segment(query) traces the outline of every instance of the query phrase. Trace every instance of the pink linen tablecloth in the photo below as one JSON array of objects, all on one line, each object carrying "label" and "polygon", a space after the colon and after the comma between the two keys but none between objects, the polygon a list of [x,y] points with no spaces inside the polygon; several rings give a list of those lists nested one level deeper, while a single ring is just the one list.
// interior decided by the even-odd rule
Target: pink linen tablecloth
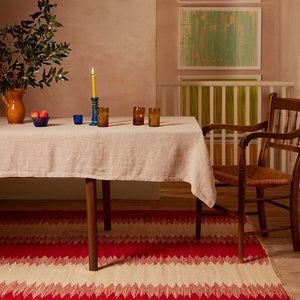
[{"label": "pink linen tablecloth", "polygon": [[34,126],[29,118],[23,125],[8,125],[6,118],[0,118],[0,177],[70,177],[91,178],[103,180],[124,180],[161,182],[166,181],[183,181],[191,184],[191,192],[210,207],[214,206],[216,199],[216,193],[213,174],[205,141],[200,127],[194,117],[161,117],[161,127],[150,127],[146,124],[142,126],[132,126],[132,117],[111,117],[108,127],[104,128],[95,126],[89,126],[89,120],[85,119],[83,125],[74,125],[72,118],[57,119],[53,118],[49,120],[48,126],[39,128]]}]

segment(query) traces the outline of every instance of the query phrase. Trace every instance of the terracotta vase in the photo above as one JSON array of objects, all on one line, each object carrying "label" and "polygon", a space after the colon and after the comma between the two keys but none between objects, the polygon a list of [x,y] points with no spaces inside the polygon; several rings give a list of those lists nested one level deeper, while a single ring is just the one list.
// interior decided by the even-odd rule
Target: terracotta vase
[{"label": "terracotta vase", "polygon": [[8,90],[8,91],[4,96],[2,95],[3,100],[6,105],[6,116],[9,124],[23,124],[25,116],[25,107],[23,102],[24,88],[16,88],[18,89],[14,89]]}]

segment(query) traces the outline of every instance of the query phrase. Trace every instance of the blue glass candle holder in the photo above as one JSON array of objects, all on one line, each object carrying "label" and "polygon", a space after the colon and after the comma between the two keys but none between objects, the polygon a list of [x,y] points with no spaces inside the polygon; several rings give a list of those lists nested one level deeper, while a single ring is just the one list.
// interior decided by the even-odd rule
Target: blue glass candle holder
[{"label": "blue glass candle holder", "polygon": [[92,122],[88,125],[93,126],[97,126],[98,122],[97,121],[97,116],[98,102],[99,98],[97,97],[93,97],[91,98],[92,102]]}]

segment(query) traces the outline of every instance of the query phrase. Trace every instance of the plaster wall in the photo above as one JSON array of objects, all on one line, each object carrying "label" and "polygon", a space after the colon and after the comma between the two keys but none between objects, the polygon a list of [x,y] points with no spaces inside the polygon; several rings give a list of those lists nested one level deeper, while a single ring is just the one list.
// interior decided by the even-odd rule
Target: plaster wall
[{"label": "plaster wall", "polygon": [[281,80],[290,80],[295,82],[295,86],[293,96],[300,99],[300,34],[299,30],[300,24],[299,14],[300,8],[300,0],[281,0],[280,3],[281,19],[280,17],[281,30],[280,53],[281,51],[280,68]]},{"label": "plaster wall", "polygon": [[[300,35],[299,31],[300,21],[299,17],[300,5],[300,0],[280,0],[280,25],[281,31],[280,50],[281,54],[280,59],[280,72],[282,80],[289,80],[294,82],[294,87],[292,96],[300,99]],[[290,166],[294,166],[295,161],[296,157],[296,153],[288,156]]]},{"label": "plaster wall", "polygon": [[[132,106],[137,105],[152,106],[155,101],[155,42],[156,26],[155,22],[156,8],[156,0],[132,0],[126,1],[122,0],[104,1],[91,0],[83,2],[79,0],[62,0],[54,2],[59,3],[55,10],[58,21],[62,23],[64,27],[58,29],[57,40],[70,42],[71,52],[68,58],[64,60],[63,65],[68,72],[69,82],[61,82],[43,90],[29,88],[25,98],[27,117],[33,109],[41,110],[46,108],[52,117],[71,116],[77,112],[87,116],[91,116],[91,103],[90,99],[92,95],[91,82],[91,68],[94,67],[96,75],[97,95],[100,99],[100,104],[109,107],[111,115],[128,115],[132,113]],[[17,23],[22,19],[28,19],[29,15],[37,11],[36,1],[0,0],[0,25]],[[4,116],[4,104],[0,103],[0,115]]]}]

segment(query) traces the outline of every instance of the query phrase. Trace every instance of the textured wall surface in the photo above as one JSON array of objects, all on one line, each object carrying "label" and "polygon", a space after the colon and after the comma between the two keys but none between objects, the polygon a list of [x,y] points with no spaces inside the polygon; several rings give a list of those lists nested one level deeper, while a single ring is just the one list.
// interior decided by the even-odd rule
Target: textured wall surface
[{"label": "textured wall surface", "polygon": [[280,45],[281,53],[281,72],[280,72],[282,80],[290,80],[295,82],[294,96],[300,99],[300,34],[299,30],[300,22],[299,16],[300,6],[300,0],[281,0],[281,5],[280,9],[281,13],[281,32],[282,32]]},{"label": "textured wall surface", "polygon": [[[75,113],[81,113],[85,115],[91,115],[91,103],[90,99],[92,95],[91,82],[91,68],[94,67],[96,75],[97,95],[101,101],[101,105],[109,106],[111,114],[118,115],[126,115],[131,114],[133,106],[137,104],[148,107],[154,104],[155,100],[155,37],[156,31],[155,24],[156,0],[134,0],[126,1],[122,0],[104,1],[91,0],[84,2],[77,0],[60,0],[55,11],[58,21],[62,23],[64,27],[57,32],[57,40],[70,42],[72,51],[68,58],[64,61],[63,65],[69,72],[68,77],[70,81],[65,83],[54,84],[52,88],[38,89],[29,89],[25,97],[25,103],[28,117],[33,109],[40,110],[47,109],[52,117],[71,116]],[[26,18],[37,10],[36,1],[0,0],[0,26],[14,23]],[[1,100],[0,109],[0,116],[4,116],[4,105]]]}]

